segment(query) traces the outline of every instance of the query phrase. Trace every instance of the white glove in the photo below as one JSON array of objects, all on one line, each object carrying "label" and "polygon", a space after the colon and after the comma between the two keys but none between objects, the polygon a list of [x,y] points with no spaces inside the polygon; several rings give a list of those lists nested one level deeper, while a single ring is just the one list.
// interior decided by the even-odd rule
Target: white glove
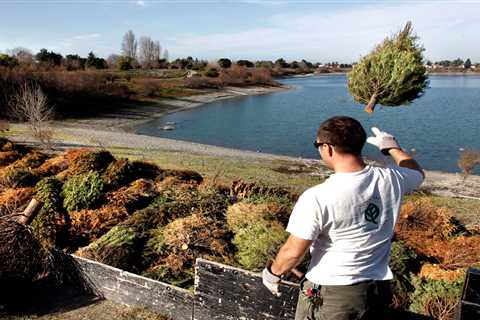
[{"label": "white glove", "polygon": [[370,128],[375,135],[375,137],[370,137],[367,139],[367,143],[369,143],[379,148],[381,152],[385,155],[389,155],[389,150],[393,148],[397,148],[400,149],[400,147],[394,136],[386,132],[384,132],[375,127]]},{"label": "white glove", "polygon": [[266,288],[274,295],[278,297],[282,296],[281,295],[281,294],[278,290],[279,284],[281,280],[281,278],[275,275],[270,272],[268,266],[263,270],[262,275],[262,281]]}]

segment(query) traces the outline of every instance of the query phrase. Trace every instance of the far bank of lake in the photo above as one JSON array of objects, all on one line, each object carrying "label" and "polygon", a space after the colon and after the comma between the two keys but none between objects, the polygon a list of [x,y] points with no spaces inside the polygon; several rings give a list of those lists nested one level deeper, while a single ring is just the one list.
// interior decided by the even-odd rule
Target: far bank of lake
[{"label": "far bank of lake", "polygon": [[[457,162],[460,151],[467,148],[480,149],[480,75],[456,76],[430,75],[430,86],[425,95],[408,106],[393,108],[379,106],[372,116],[363,111],[363,106],[355,103],[350,96],[346,87],[346,76],[337,74],[285,79],[280,82],[296,89],[266,95],[248,96],[205,104],[197,108],[168,115],[139,125],[135,131],[143,134],[261,152],[272,153],[305,158],[318,158],[316,151],[312,146],[318,124],[329,117],[340,114],[351,116],[359,120],[366,129],[375,126],[395,134],[404,148],[414,152],[421,163],[426,169],[453,172],[459,172]],[[384,160],[372,146],[366,146],[365,154],[369,159]],[[175,123],[175,130],[170,131],[159,130],[168,123]]]}]

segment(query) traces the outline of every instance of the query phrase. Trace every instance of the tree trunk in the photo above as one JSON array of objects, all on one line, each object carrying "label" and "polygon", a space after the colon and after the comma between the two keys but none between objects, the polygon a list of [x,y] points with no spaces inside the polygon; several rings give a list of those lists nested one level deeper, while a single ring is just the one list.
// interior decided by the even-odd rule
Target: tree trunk
[{"label": "tree trunk", "polygon": [[43,203],[39,201],[34,198],[32,198],[32,199],[27,207],[24,211],[20,216],[18,220],[18,222],[24,225],[28,225],[33,219],[38,211],[39,211],[43,204]]},{"label": "tree trunk", "polygon": [[364,110],[368,113],[373,113],[375,106],[377,102],[377,94],[373,94],[370,99],[370,100]]}]

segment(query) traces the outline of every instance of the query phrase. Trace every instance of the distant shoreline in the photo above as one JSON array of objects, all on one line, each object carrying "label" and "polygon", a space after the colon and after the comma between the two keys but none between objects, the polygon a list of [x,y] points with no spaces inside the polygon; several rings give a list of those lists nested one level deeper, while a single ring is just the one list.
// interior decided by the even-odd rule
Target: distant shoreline
[{"label": "distant shoreline", "polygon": [[121,132],[135,133],[137,127],[142,124],[162,117],[169,114],[192,109],[205,105],[205,104],[233,98],[248,96],[260,95],[284,91],[293,89],[293,87],[284,85],[278,86],[259,86],[237,87],[226,87],[222,89],[215,89],[202,94],[178,98],[159,98],[152,106],[143,106],[140,108],[134,104],[127,107],[122,107],[113,113],[103,114],[81,119],[66,119],[52,122],[56,126],[71,128],[78,128],[102,130]]}]

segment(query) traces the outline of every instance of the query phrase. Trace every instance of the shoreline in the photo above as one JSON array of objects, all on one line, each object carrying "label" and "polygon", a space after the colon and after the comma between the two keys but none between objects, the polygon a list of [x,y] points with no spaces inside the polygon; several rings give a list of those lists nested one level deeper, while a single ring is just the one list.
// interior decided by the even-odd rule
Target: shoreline
[{"label": "shoreline", "polygon": [[[260,161],[270,162],[275,161],[286,161],[295,165],[295,163],[318,168],[315,174],[327,178],[332,172],[318,159],[302,158],[243,150],[178,140],[143,135],[118,131],[112,131],[84,128],[54,127],[55,135],[55,144],[60,151],[70,148],[91,148],[120,149],[132,151],[132,155],[148,159],[156,152],[170,152],[202,155],[217,158],[251,162]],[[480,200],[480,175],[470,175],[466,180],[461,173],[453,173],[425,170],[426,178],[420,190],[438,196],[463,198]],[[26,133],[10,136],[12,140],[28,144],[36,144]],[[14,124],[13,129],[25,131],[28,126],[24,124]],[[372,164],[369,160],[367,164]]]},{"label": "shoreline", "polygon": [[117,132],[135,133],[136,127],[142,124],[172,113],[189,110],[214,102],[241,97],[260,95],[291,90],[295,88],[291,86],[282,85],[280,86],[260,86],[238,87],[226,87],[220,90],[216,89],[207,91],[203,94],[200,94],[187,97],[175,98],[158,98],[153,104],[139,108],[133,103],[129,106],[120,108],[114,112],[100,114],[94,117],[58,120],[51,123],[56,127],[75,128],[86,128],[112,131]]}]

